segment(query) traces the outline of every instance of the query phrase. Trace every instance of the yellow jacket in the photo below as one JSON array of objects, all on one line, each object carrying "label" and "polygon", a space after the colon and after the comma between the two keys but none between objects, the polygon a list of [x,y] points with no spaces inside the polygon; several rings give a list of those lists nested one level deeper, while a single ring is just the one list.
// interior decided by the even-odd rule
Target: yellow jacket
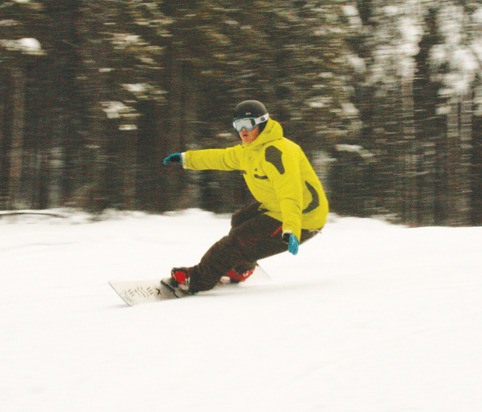
[{"label": "yellow jacket", "polygon": [[185,169],[200,170],[222,170],[227,171],[238,170],[242,171],[246,183],[250,191],[256,200],[261,203],[261,208],[266,210],[266,214],[282,222],[282,230],[291,232],[300,240],[301,229],[317,230],[322,228],[325,224],[329,208],[327,199],[321,183],[303,151],[300,146],[284,137],[281,125],[273,119],[269,119],[263,132],[250,144],[241,144],[225,149],[213,149],[188,151],[183,154],[183,165]]}]

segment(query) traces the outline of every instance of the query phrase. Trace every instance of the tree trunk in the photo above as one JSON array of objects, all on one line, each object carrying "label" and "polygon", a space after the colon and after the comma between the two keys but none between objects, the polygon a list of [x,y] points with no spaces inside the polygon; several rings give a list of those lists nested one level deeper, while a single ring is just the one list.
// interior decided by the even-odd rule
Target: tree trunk
[{"label": "tree trunk", "polygon": [[[179,152],[185,150],[184,143],[184,125],[185,121],[184,114],[184,99],[186,98],[184,84],[182,52],[178,51],[176,47],[172,47],[169,51],[170,55],[169,80],[169,96],[168,129],[163,139],[161,146],[164,157],[173,152]],[[161,179],[161,200],[160,202],[162,210],[174,210],[179,208],[179,200],[184,186],[183,171],[176,167],[167,167],[163,169]]]},{"label": "tree trunk", "polygon": [[23,69],[19,67],[14,67],[11,73],[13,95],[12,98],[13,116],[12,123],[12,141],[10,155],[9,197],[8,204],[9,209],[15,209],[18,203],[20,187],[20,183],[22,172],[22,160],[24,125],[25,103],[25,74]]},{"label": "tree trunk", "polygon": [[473,141],[472,140],[472,102],[470,94],[466,94],[462,99],[460,109],[460,149],[461,155],[459,172],[460,174],[459,182],[460,200],[459,223],[462,225],[470,225],[471,221],[470,217],[471,211],[471,194],[472,190],[471,179],[471,153]]},{"label": "tree trunk", "polygon": [[0,69],[0,209],[6,208],[8,196],[8,175],[7,170],[8,164],[7,145],[5,132],[6,106],[6,101],[7,87],[4,86],[5,74],[4,70]]},{"label": "tree trunk", "polygon": [[402,108],[403,130],[403,139],[407,150],[405,154],[405,175],[402,177],[405,181],[405,186],[404,200],[406,207],[404,221],[415,226],[417,223],[417,191],[418,193],[417,180],[416,161],[417,155],[415,137],[414,112],[413,91],[413,79],[409,79],[401,77]]},{"label": "tree trunk", "polygon": [[123,194],[122,205],[124,210],[134,210],[136,206],[136,188],[137,142],[137,130],[119,131],[122,148],[122,153],[120,157],[122,162],[121,168],[123,176],[122,182],[123,188]]}]

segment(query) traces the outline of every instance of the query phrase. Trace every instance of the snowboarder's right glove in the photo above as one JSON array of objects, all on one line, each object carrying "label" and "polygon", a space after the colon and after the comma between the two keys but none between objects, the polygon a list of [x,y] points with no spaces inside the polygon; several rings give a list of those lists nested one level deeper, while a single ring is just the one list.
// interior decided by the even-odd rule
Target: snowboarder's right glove
[{"label": "snowboarder's right glove", "polygon": [[166,165],[170,163],[177,163],[182,164],[182,157],[181,153],[176,153],[178,152],[171,154],[165,158],[164,157],[163,164]]},{"label": "snowboarder's right glove", "polygon": [[288,250],[291,254],[295,255],[298,253],[299,247],[299,242],[295,235],[289,232],[284,232],[282,236],[282,241],[288,245]]}]

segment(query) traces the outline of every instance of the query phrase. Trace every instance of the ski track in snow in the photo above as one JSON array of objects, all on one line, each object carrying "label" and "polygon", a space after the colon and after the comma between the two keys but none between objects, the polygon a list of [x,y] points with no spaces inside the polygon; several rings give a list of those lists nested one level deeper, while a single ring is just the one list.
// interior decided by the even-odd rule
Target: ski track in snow
[{"label": "ski track in snow", "polygon": [[371,219],[331,217],[322,235],[301,246],[296,258],[286,253],[260,262],[271,278],[269,282],[253,279],[238,287],[216,289],[187,299],[127,307],[111,289],[106,281],[159,278],[167,276],[172,266],[195,264],[208,247],[229,230],[229,217],[193,210],[158,216],[133,213],[90,224],[78,218],[64,219],[21,217],[0,220],[0,258],[4,265],[1,274],[0,407],[2,411],[126,411],[347,411],[359,412],[412,411],[480,412],[482,408],[482,258],[480,252],[482,228],[406,228]]}]

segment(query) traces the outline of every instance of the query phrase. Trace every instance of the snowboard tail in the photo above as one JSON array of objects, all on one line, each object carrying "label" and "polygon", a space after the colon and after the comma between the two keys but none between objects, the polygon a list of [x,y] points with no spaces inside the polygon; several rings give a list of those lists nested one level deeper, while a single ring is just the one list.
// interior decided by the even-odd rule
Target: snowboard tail
[{"label": "snowboard tail", "polygon": [[[139,304],[156,302],[166,300],[175,299],[183,297],[192,296],[188,294],[175,292],[165,281],[159,279],[153,279],[147,280],[118,281],[114,280],[108,282],[113,289],[127,305],[132,306]],[[251,278],[256,277],[260,279],[269,279],[269,277],[265,271],[258,265],[253,275],[248,281],[251,283]],[[236,285],[238,284],[232,284],[223,277],[217,286]]]},{"label": "snowboard tail", "polygon": [[108,283],[126,304],[130,306],[142,303],[154,302],[164,300],[165,298],[161,293],[161,284],[159,279],[152,279],[154,280],[120,281],[109,281]]}]

